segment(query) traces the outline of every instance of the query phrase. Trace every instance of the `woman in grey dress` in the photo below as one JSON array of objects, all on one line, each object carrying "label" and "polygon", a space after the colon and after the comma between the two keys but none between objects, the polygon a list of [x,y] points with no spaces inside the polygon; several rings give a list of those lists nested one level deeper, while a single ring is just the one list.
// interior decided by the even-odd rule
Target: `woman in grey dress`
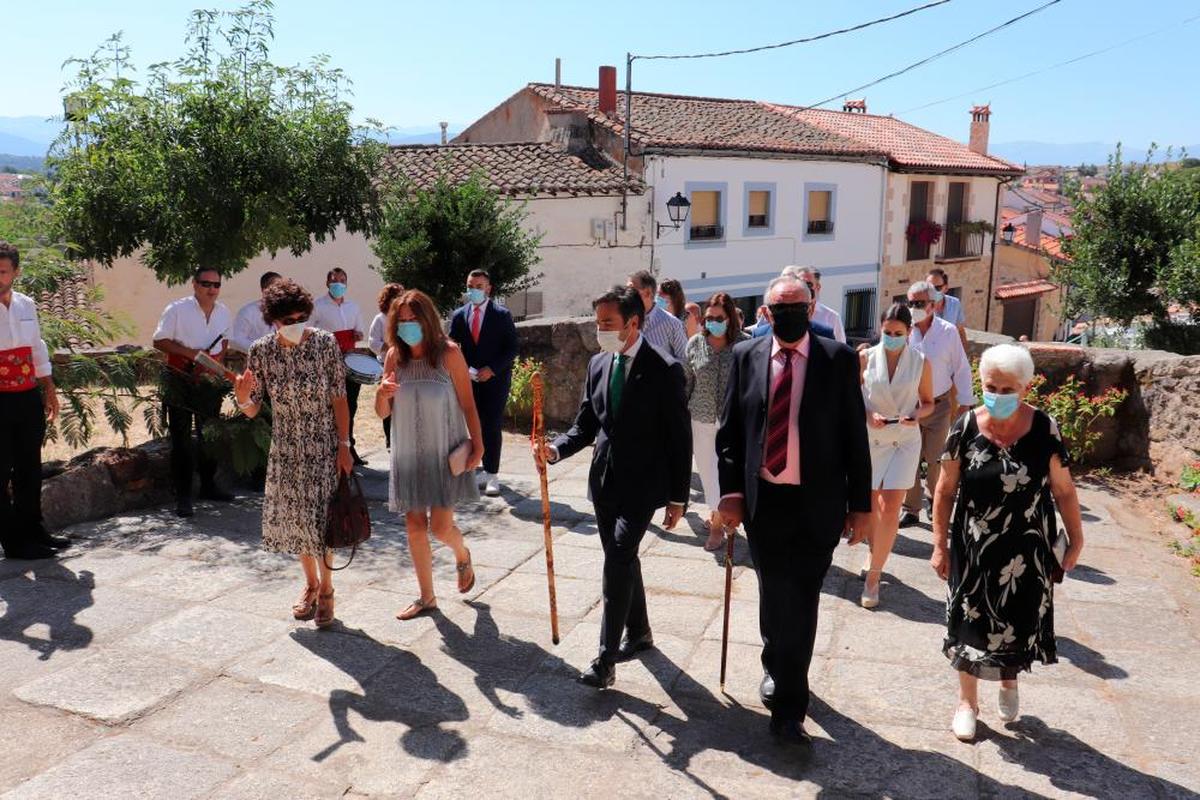
[{"label": "woman in grey dress", "polygon": [[271,400],[272,432],[262,513],[263,544],[267,550],[298,554],[306,579],[306,587],[291,610],[295,619],[313,620],[319,628],[334,623],[334,590],[324,535],[329,502],[336,487],[339,473],[349,474],[353,466],[348,434],[349,420],[342,355],[332,334],[306,326],[313,305],[312,296],[302,287],[286,278],[273,284],[262,299],[263,317],[275,330],[251,345],[245,372],[236,378],[235,390],[238,406],[247,417],[253,418],[262,410],[264,389]]},{"label": "woman in grey dress", "polygon": [[[385,360],[384,379],[376,394],[376,412],[381,417],[392,416],[392,446],[389,488],[389,509],[405,515],[408,542],[421,595],[396,615],[399,620],[407,620],[436,608],[429,530],[455,553],[459,593],[469,592],[475,581],[470,554],[454,521],[454,505],[479,498],[473,471],[483,461],[483,441],[466,362],[458,345],[445,335],[433,300],[418,290],[408,290],[392,303],[385,333],[389,348]],[[453,476],[448,455],[466,441],[470,444],[463,471]]]}]

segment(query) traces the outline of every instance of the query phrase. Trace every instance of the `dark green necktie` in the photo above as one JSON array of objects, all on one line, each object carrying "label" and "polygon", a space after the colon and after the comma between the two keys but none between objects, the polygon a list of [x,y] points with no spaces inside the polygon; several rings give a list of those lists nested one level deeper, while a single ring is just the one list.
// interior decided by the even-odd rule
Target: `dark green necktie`
[{"label": "dark green necktie", "polygon": [[610,378],[610,393],[609,402],[614,418],[619,412],[622,398],[623,388],[625,384],[625,373],[624,364],[627,357],[623,354],[617,354]]}]

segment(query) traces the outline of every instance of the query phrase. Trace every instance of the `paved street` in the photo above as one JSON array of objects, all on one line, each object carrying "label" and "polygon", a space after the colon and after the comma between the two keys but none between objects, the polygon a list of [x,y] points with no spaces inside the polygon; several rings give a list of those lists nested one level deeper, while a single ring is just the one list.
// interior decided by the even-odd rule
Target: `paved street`
[{"label": "paved street", "polygon": [[612,797],[1194,797],[1200,789],[1200,699],[1194,679],[1200,631],[1195,581],[1133,513],[1096,489],[1082,490],[1088,542],[1082,565],[1056,594],[1060,663],[1022,679],[1022,718],[1005,726],[995,715],[994,684],[985,687],[978,743],[958,743],[949,732],[956,680],[940,652],[943,588],[928,566],[928,528],[901,531],[876,611],[859,609],[861,551],[840,547],[825,586],[813,676],[812,751],[774,744],[756,694],[759,675],[755,577],[739,538],[726,695],[718,690],[723,569],[702,545],[701,518],[690,513],[691,530],[649,533],[642,561],[658,651],[619,667],[615,689],[601,694],[575,684],[573,675],[594,656],[599,627],[601,552],[586,496],[586,456],[551,469],[561,644],[551,645],[537,482],[522,439],[507,440],[504,497],[485,500],[459,518],[477,564],[478,584],[465,599],[455,593],[453,559],[443,547],[436,554],[440,614],[402,624],[392,614],[417,595],[401,524],[383,505],[386,472],[366,470],[376,523],[372,542],[337,579],[338,624],[326,632],[292,620],[289,609],[303,582],[294,559],[259,550],[259,496],[246,495],[230,507],[199,503],[196,518],[180,522],[164,508],[79,526],[69,532],[81,541],[56,563],[0,562],[0,751],[2,798],[101,798]]}]

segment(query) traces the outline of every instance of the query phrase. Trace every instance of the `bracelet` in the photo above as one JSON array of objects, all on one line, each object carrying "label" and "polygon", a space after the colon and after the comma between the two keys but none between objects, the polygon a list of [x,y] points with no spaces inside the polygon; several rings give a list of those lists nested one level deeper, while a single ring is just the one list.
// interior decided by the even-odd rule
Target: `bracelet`
[{"label": "bracelet", "polygon": [[255,405],[255,402],[251,400],[245,404],[238,402],[237,405],[238,408],[243,411]]},{"label": "bracelet", "polygon": [[339,445],[348,448],[348,449],[352,447],[351,441],[347,439],[348,440],[343,440],[339,442]]}]

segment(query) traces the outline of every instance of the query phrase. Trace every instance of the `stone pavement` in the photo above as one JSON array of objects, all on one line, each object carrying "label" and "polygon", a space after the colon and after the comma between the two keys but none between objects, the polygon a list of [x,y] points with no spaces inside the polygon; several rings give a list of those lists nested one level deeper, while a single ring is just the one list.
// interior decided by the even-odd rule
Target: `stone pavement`
[{"label": "stone pavement", "polygon": [[[1196,797],[1200,786],[1200,702],[1194,678],[1200,633],[1194,580],[1139,518],[1099,490],[1084,488],[1088,539],[1082,566],[1060,588],[1056,615],[1061,662],[1022,679],[1022,718],[1007,726],[996,720],[993,687],[986,687],[978,742],[960,744],[948,732],[956,681],[940,651],[943,588],[927,565],[931,534],[922,527],[901,531],[876,611],[858,608],[860,549],[839,548],[824,590],[813,680],[812,751],[774,744],[756,694],[759,675],[755,580],[739,538],[726,695],[718,690],[723,570],[703,549],[699,517],[689,514],[690,531],[650,531],[642,561],[658,651],[619,667],[615,689],[600,694],[572,680],[595,652],[599,619],[601,552],[587,501],[585,456],[551,469],[561,645],[550,644],[538,485],[522,439],[508,438],[505,463],[506,493],[459,515],[477,564],[478,584],[464,600],[454,592],[453,557],[443,548],[436,552],[441,614],[405,624],[392,616],[416,594],[401,523],[376,501],[374,539],[337,581],[339,623],[327,632],[291,620],[289,608],[303,582],[294,559],[260,551],[257,495],[228,506],[200,504],[194,519],[181,522],[162,509],[72,528],[80,542],[56,563],[0,562],[0,753],[2,798],[86,798],[562,797],[1106,797],[1139,798]],[[386,473],[366,470],[368,492],[378,501],[386,490]]]}]

